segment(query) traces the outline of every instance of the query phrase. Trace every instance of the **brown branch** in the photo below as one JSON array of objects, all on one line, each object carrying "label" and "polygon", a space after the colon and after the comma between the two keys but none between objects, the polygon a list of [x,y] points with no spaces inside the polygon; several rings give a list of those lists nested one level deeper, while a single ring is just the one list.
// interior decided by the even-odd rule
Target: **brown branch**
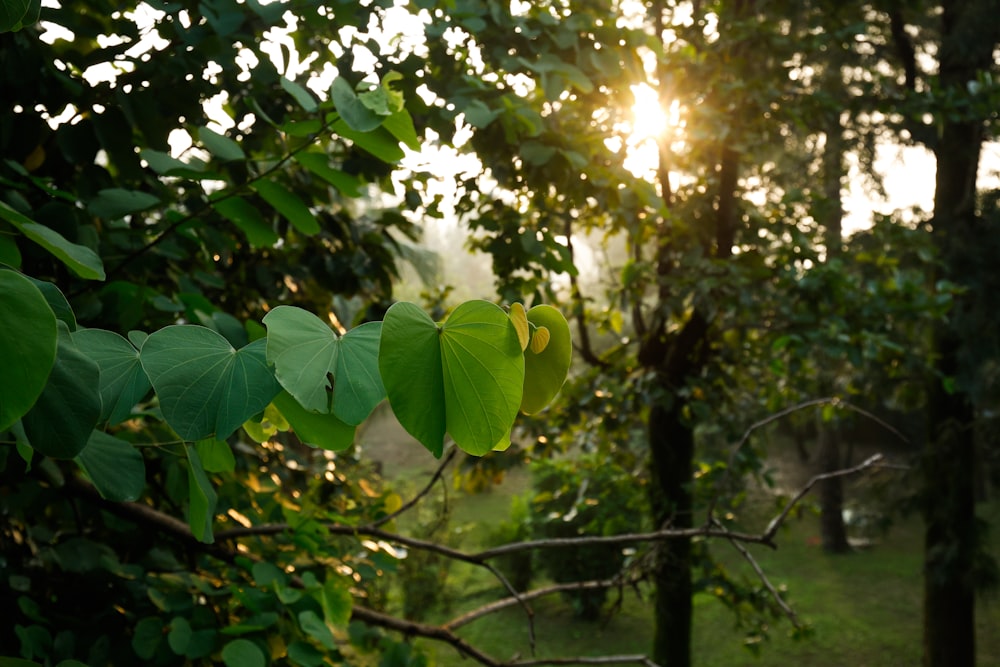
[{"label": "brown branch", "polygon": [[456,629],[480,618],[514,605],[561,592],[610,588],[623,584],[620,579],[612,579],[556,584],[528,591],[483,605],[445,623],[443,627],[450,629]]},{"label": "brown branch", "polygon": [[458,450],[453,444],[436,469],[431,478],[424,488],[397,510],[375,521],[370,525],[377,527],[385,524],[400,516],[413,507],[428,494],[435,484],[440,480],[445,469],[454,458]]},{"label": "brown branch", "polygon": [[856,474],[880,464],[885,460],[881,452],[873,455],[858,465],[849,468],[817,475],[811,478],[790,501],[778,516],[771,520],[762,536],[765,540],[772,541],[775,534],[796,504],[818,483],[824,480]]},{"label": "brown branch", "polygon": [[751,566],[761,581],[768,590],[772,597],[796,629],[802,629],[804,626],[796,613],[786,602],[782,597],[777,589],[773,585],[763,569],[745,546],[737,541],[729,540],[730,544],[738,551]]},{"label": "brown branch", "polygon": [[[582,359],[590,365],[605,369],[609,367],[609,363],[601,358],[594,352],[591,344],[586,316],[585,302],[580,289],[576,275],[570,270],[569,277],[575,319],[577,324],[579,344],[574,344]],[[564,223],[564,234],[571,261],[575,265],[572,237],[572,222],[568,216]]]},{"label": "brown branch", "polygon": [[[658,666],[645,655],[582,656],[542,659],[499,661],[476,648],[454,633],[453,629],[473,620],[518,603],[523,605],[532,619],[527,601],[556,591],[619,585],[621,580],[582,582],[555,586],[519,594],[501,573],[486,561],[504,554],[537,549],[577,547],[598,544],[623,544],[681,538],[704,537],[724,537],[743,553],[779,602],[783,602],[760,568],[741,544],[756,543],[776,548],[773,538],[793,507],[821,480],[854,474],[883,462],[879,453],[855,467],[814,476],[770,523],[763,534],[734,532],[717,525],[707,524],[699,528],[679,529],[666,528],[653,532],[570,538],[555,538],[513,543],[475,553],[467,553],[435,543],[392,533],[373,525],[356,527],[330,524],[326,527],[332,534],[373,537],[436,553],[452,559],[482,566],[491,571],[511,593],[511,597],[485,606],[440,626],[429,625],[395,617],[358,605],[352,606],[352,617],[367,624],[399,632],[407,636],[418,636],[451,645],[463,655],[470,657],[486,667],[532,667],[538,665],[639,663],[649,667]],[[286,524],[271,524],[216,532],[217,544],[206,544],[196,539],[187,524],[146,505],[138,503],[116,503],[104,500],[91,484],[71,476],[64,487],[71,493],[123,518],[147,525],[177,538],[187,546],[232,564],[237,560],[237,550],[222,543],[242,537],[272,535],[293,530]],[[530,624],[532,651],[534,647],[534,630]],[[255,558],[252,553],[239,553],[241,557]],[[793,611],[791,617],[796,622]]]},{"label": "brown branch", "polygon": [[[801,402],[778,411],[754,423],[745,431],[740,439],[732,446],[726,469],[726,479],[730,476],[735,459],[740,450],[744,447],[753,433],[763,427],[801,410],[822,405],[830,405],[851,410],[871,420],[900,439],[903,443],[910,444],[909,439],[897,429],[887,422],[871,412],[852,403],[842,400],[837,397],[822,397]],[[718,502],[719,495],[715,495],[709,504],[706,514],[709,521],[713,521],[714,510]]]}]

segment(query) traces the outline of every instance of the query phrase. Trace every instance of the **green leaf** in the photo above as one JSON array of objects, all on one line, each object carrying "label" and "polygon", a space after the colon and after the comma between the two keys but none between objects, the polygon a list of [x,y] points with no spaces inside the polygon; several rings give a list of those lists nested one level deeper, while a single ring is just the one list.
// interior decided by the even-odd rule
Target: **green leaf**
[{"label": "green leaf", "polygon": [[420,141],[416,131],[412,117],[405,109],[403,109],[394,113],[384,120],[382,127],[400,141],[413,150],[419,151],[421,147]]},{"label": "green leaf", "polygon": [[258,209],[241,197],[230,197],[213,202],[212,206],[218,213],[238,227],[246,236],[251,246],[256,248],[265,247],[271,247],[278,241],[279,237],[273,226],[264,219]]},{"label": "green leaf", "polygon": [[217,496],[208,479],[195,447],[186,444],[185,449],[188,459],[189,509],[189,525],[195,538],[208,544],[213,542],[212,526],[217,500]]},{"label": "green leaf", "polygon": [[168,643],[172,651],[179,655],[183,655],[186,651],[191,638],[192,632],[189,622],[184,617],[176,617],[172,619],[170,626],[171,629],[167,637]]},{"label": "green leaf", "polygon": [[342,118],[333,123],[331,127],[333,132],[352,141],[359,147],[388,164],[394,164],[402,160],[405,155],[404,151],[400,148],[399,143],[384,127],[368,132],[357,131],[351,128]]},{"label": "green leaf", "polygon": [[205,163],[198,161],[185,162],[173,157],[167,153],[150,149],[143,149],[140,153],[140,157],[145,160],[151,169],[160,175],[185,178],[196,180],[222,178],[218,173],[207,171]]},{"label": "green leaf", "polygon": [[299,197],[278,183],[267,180],[253,182],[252,187],[261,197],[284,217],[300,232],[307,235],[314,235],[320,231],[320,226],[314,215]]},{"label": "green leaf", "polygon": [[548,405],[561,388],[566,378],[571,361],[572,351],[571,333],[566,319],[557,309],[547,305],[539,305],[530,309],[527,314],[528,321],[536,327],[535,336],[547,329],[549,339],[541,351],[536,353],[533,339],[532,346],[524,352],[525,364],[524,386],[520,409],[524,414],[535,414]]},{"label": "green leaf", "polygon": [[389,308],[384,318],[379,354],[379,366],[391,408],[403,427],[437,457],[443,454],[443,441],[446,430],[446,412],[444,402],[444,384],[441,360],[440,330],[424,311],[412,303],[398,302]]},{"label": "green leaf", "polygon": [[20,251],[15,241],[12,233],[6,230],[0,231],[0,264],[4,264],[10,267],[19,268],[22,260]]},{"label": "green leaf", "polygon": [[222,161],[238,161],[246,159],[245,153],[237,142],[206,127],[198,127],[198,134],[199,139],[213,156]]},{"label": "green leaf", "polygon": [[163,639],[163,632],[164,626],[162,620],[158,617],[145,617],[136,624],[131,642],[133,649],[137,656],[145,660],[151,660],[156,654]]},{"label": "green leaf", "polygon": [[240,638],[232,641],[226,644],[221,653],[223,661],[228,667],[265,667],[266,663],[265,655],[257,645],[249,640]]},{"label": "green leaf", "polygon": [[310,644],[302,641],[294,641],[288,645],[287,652],[288,658],[290,662],[301,667],[318,667],[323,664],[324,658],[324,654]]},{"label": "green leaf", "polygon": [[131,444],[101,431],[94,430],[86,446],[75,459],[78,464],[86,473],[103,498],[117,502],[131,502],[137,500],[141,495],[145,485],[145,468],[143,455]]},{"label": "green leaf", "polygon": [[327,155],[313,152],[303,152],[295,155],[294,159],[312,173],[336,188],[344,195],[353,198],[362,196],[360,188],[361,182],[357,177],[329,167],[329,159]]},{"label": "green leaf", "polygon": [[466,120],[469,124],[478,129],[485,128],[502,113],[502,109],[491,109],[483,102],[477,99],[472,101],[463,111]]},{"label": "green leaf", "polygon": [[42,393],[56,358],[58,334],[56,317],[40,291],[28,278],[9,270],[0,270],[0,317],[4,318],[0,330],[0,357],[4,360],[0,367],[0,432],[4,431],[27,412]]},{"label": "green leaf", "polygon": [[160,204],[160,199],[154,195],[145,192],[116,188],[100,190],[98,196],[89,202],[87,208],[95,216],[105,219],[118,219],[130,214],[146,210]]},{"label": "green leaf", "polygon": [[471,301],[461,304],[440,328],[416,305],[402,302],[393,305],[384,318],[379,360],[379,366],[393,411],[406,430],[438,457],[442,451],[445,430],[468,454],[481,455],[502,444],[509,434],[520,403],[524,378],[524,359],[515,327],[504,311],[494,304],[484,301]]},{"label": "green leaf", "polygon": [[10,223],[29,239],[44,248],[57,258],[79,277],[86,279],[105,280],[105,274],[102,262],[99,256],[88,247],[72,243],[56,231],[34,222],[5,203],[0,202],[0,218]]},{"label": "green leaf", "polygon": [[298,618],[300,626],[304,632],[321,644],[325,648],[331,651],[335,649],[335,640],[330,630],[319,616],[314,611],[309,610],[298,613]]},{"label": "green leaf", "polygon": [[235,459],[232,450],[227,442],[214,439],[199,440],[195,445],[204,470],[212,473],[232,472],[235,468]]},{"label": "green leaf", "polygon": [[73,340],[82,351],[100,366],[100,392],[102,400],[102,409],[101,420],[112,424],[117,424],[129,418],[135,405],[145,397],[152,386],[141,365],[138,350],[125,338],[113,332],[99,329],[81,329],[73,334]]},{"label": "green leaf", "polygon": [[308,411],[303,407],[286,391],[282,391],[274,400],[274,405],[288,422],[299,439],[308,444],[324,449],[334,451],[341,451],[347,449],[354,442],[355,427],[347,424],[337,418],[335,414],[321,414]]},{"label": "green leaf", "polygon": [[378,350],[381,322],[368,322],[340,337],[327,325],[312,313],[293,306],[277,306],[262,319],[268,330],[267,345],[267,360],[275,366],[275,373],[282,386],[307,410],[324,413],[333,412],[338,418],[351,425],[361,424],[386,395],[378,369]]},{"label": "green leaf", "polygon": [[310,113],[316,110],[318,105],[311,93],[301,85],[282,76],[280,79],[280,84],[283,89],[292,96],[305,111]]},{"label": "green leaf", "polygon": [[54,458],[73,458],[84,449],[94,428],[100,419],[102,408],[101,398],[99,393],[100,373],[99,366],[76,346],[65,323],[57,322],[58,336],[56,359],[44,389],[29,412],[21,418],[26,436],[35,450]]},{"label": "green leaf", "polygon": [[342,578],[333,574],[329,574],[321,591],[321,604],[326,622],[334,626],[346,627],[351,617],[353,601],[350,591]]},{"label": "green leaf", "polygon": [[41,7],[41,0],[0,0],[0,33],[12,31],[17,31],[38,21]]},{"label": "green leaf", "polygon": [[388,113],[381,115],[367,106],[358,96],[349,82],[344,77],[337,77],[332,84],[331,93],[331,99],[341,117],[351,129],[360,132],[369,132],[379,127]]},{"label": "green leaf", "polygon": [[264,340],[258,340],[237,351],[219,334],[207,328],[191,325],[173,325],[151,334],[140,351],[140,361],[156,392],[165,420],[185,441],[196,441],[213,436],[224,440],[252,416],[264,410],[281,388],[267,365]]},{"label": "green leaf", "polygon": [[57,286],[50,282],[28,277],[42,293],[57,319],[65,323],[71,332],[75,332],[77,325],[75,315],[65,296]]}]

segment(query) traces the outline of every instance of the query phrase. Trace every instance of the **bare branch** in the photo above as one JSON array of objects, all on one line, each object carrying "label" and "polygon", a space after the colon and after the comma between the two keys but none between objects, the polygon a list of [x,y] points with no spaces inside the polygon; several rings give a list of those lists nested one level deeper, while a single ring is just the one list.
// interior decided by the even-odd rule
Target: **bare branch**
[{"label": "bare branch", "polygon": [[778,591],[771,582],[762,568],[745,546],[739,542],[734,540],[729,540],[730,544],[744,557],[754,570],[758,577],[768,590],[775,601],[779,606],[796,629],[801,629],[804,627],[795,611],[787,604]]},{"label": "bare branch", "polygon": [[785,507],[779,515],[772,519],[762,537],[769,541],[771,540],[796,504],[819,482],[827,479],[852,475],[883,463],[884,457],[880,452],[873,455],[861,463],[853,467],[836,471],[820,474],[813,477],[799,491]]},{"label": "bare branch", "polygon": [[623,582],[616,578],[612,579],[556,584],[524,592],[517,595],[492,602],[472,610],[445,623],[443,627],[450,629],[456,629],[478,619],[514,605],[561,592],[609,588],[617,586]]},{"label": "bare branch", "polygon": [[441,478],[445,469],[451,462],[457,453],[457,449],[453,444],[436,469],[431,478],[423,489],[397,510],[384,517],[373,522],[371,525],[377,527],[389,522],[403,514],[417,504],[422,498],[428,494],[433,487]]}]

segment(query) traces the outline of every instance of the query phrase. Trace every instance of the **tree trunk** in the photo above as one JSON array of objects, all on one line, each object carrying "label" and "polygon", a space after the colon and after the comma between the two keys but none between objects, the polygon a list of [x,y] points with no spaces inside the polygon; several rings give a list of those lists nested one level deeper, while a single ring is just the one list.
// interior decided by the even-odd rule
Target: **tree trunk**
[{"label": "tree trunk", "polygon": [[[838,260],[842,255],[843,243],[842,224],[844,213],[841,191],[845,173],[843,129],[838,110],[829,118],[822,160],[823,187],[824,193],[819,213],[824,226],[824,236],[827,262]],[[833,477],[819,482],[820,518],[821,540],[824,551],[831,553],[846,553],[850,551],[843,515],[843,478]],[[817,415],[817,460],[820,474],[834,472],[843,466],[839,434],[835,421],[823,421],[821,410]],[[820,369],[820,394],[826,396],[832,394],[837,369],[843,366],[843,362],[837,361],[828,368]]]},{"label": "tree trunk", "polygon": [[[818,485],[820,508],[820,523],[822,547],[828,553],[846,553],[850,551],[843,514],[843,492],[842,481],[839,476],[821,481]],[[831,421],[823,421],[821,410],[817,415],[817,460],[820,473],[835,471],[842,467],[842,463],[839,432],[835,423]]]},{"label": "tree trunk", "polygon": [[[929,430],[924,459],[925,570],[924,575],[924,667],[975,667],[975,584],[973,570],[978,547],[975,525],[975,450],[972,399],[959,382],[961,367],[959,355],[966,337],[977,333],[958,329],[963,304],[959,299],[949,320],[939,326],[935,336],[936,376],[931,385],[928,407]],[[932,233],[941,256],[941,277],[962,285],[970,252],[974,254],[977,234],[976,193],[977,173],[984,132],[983,122],[971,114],[963,117],[947,109],[939,112],[941,135],[935,149],[937,170]],[[992,66],[992,52],[1000,36],[995,17],[1000,5],[996,0],[947,0],[943,2],[939,79],[941,93],[965,95],[968,83]]]},{"label": "tree trunk", "polygon": [[[648,436],[650,449],[651,503],[654,519],[659,526],[668,525],[675,528],[692,527],[692,499],[691,490],[694,455],[694,433],[681,415],[682,404],[669,394],[651,407],[648,424]],[[691,652],[690,641],[692,618],[691,539],[674,539],[662,543],[657,553],[654,576],[655,587],[655,630],[652,659],[662,667],[687,667],[690,663]]]}]

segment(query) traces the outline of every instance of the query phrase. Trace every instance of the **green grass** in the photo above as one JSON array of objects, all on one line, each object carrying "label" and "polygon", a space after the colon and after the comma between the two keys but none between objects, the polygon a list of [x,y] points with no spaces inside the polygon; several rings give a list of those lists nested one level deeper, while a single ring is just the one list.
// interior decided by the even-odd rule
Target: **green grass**
[{"label": "green grass", "polygon": [[[803,518],[791,519],[778,536],[778,550],[755,546],[750,551],[775,584],[787,590],[787,600],[813,631],[807,639],[792,639],[788,620],[776,621],[757,656],[742,645],[745,632],[735,627],[735,616],[715,599],[705,594],[696,597],[693,636],[693,663],[695,667],[773,666],[808,665],[815,667],[896,667],[921,663],[922,525],[916,516],[899,522],[873,548],[843,556],[825,555],[818,545],[818,518],[807,513]],[[651,601],[630,590],[623,593],[618,611],[597,624],[575,620],[568,605],[557,596],[534,601],[535,657],[647,653],[652,642],[653,621]],[[523,470],[508,476],[500,488],[468,497],[450,489],[452,535],[468,550],[478,549],[494,527],[508,516],[511,496],[528,488],[528,475]],[[524,610],[513,606],[462,627],[458,633],[486,653],[500,660],[532,657],[529,626]],[[485,570],[459,563],[452,565],[440,606],[427,621],[443,622],[504,595],[500,587]],[[982,667],[1000,665],[1000,594],[984,596],[977,608],[977,663]],[[435,465],[424,454],[421,465],[392,456],[386,463],[386,472],[405,471],[404,483],[412,489],[421,485]],[[423,640],[417,641],[437,665],[469,667],[472,663],[447,645]],[[734,573],[755,576],[741,556],[726,543],[713,542],[712,551]],[[992,541],[995,552],[1000,553],[1000,501],[982,509],[995,528]]]},{"label": "green grass", "polygon": [[[777,585],[787,586],[788,601],[814,631],[808,639],[791,639],[788,620],[777,621],[756,656],[743,646],[743,632],[734,626],[734,615],[720,603],[706,594],[696,597],[693,639],[693,663],[696,667],[809,665],[817,667],[893,667],[921,663],[921,527],[916,519],[900,524],[873,549],[844,556],[826,555],[815,544],[815,519],[796,520],[780,537],[778,549],[754,548],[753,555]],[[597,623],[575,621],[567,605],[557,597],[534,602],[536,657],[645,653],[651,644],[653,619],[650,602],[626,591],[620,611]],[[530,656],[529,626],[522,608],[510,608],[462,627],[460,635],[498,659]],[[978,664],[984,667],[1000,664],[1000,601],[981,601],[978,611]],[[452,594],[460,596],[462,591],[476,592],[433,620],[444,620],[499,596],[499,590],[462,567],[453,570]],[[439,665],[469,665],[452,648],[437,644],[423,643]],[[733,558],[725,557],[737,572],[743,557],[733,551]],[[728,548],[718,543],[716,551]]]}]

